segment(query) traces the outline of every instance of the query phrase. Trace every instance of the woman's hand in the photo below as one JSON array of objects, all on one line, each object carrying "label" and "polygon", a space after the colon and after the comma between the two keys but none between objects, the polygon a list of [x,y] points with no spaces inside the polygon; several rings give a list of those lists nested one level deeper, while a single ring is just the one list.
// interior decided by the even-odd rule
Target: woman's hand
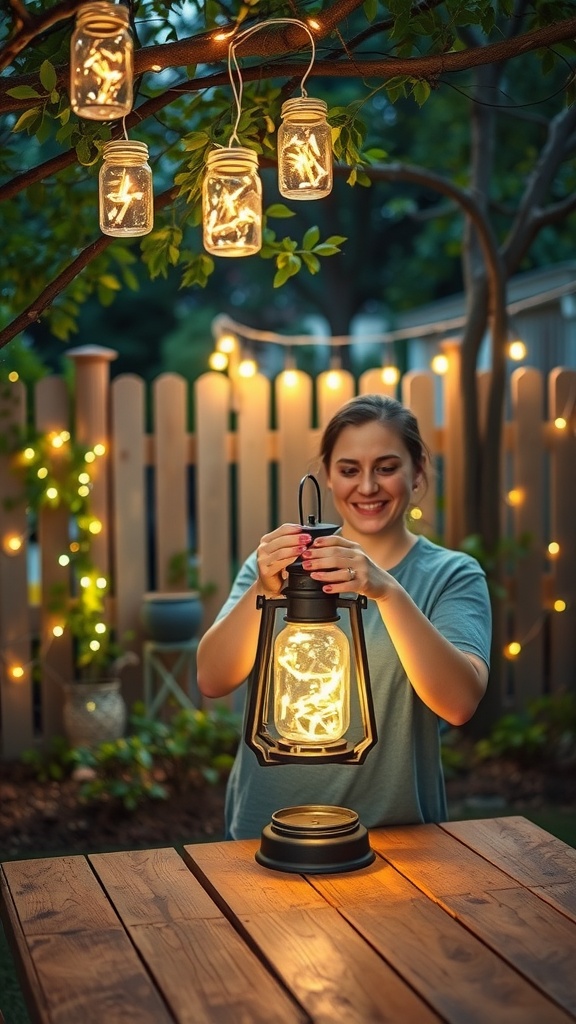
[{"label": "woman's hand", "polygon": [[318,537],[306,552],[303,561],[303,567],[310,572],[311,577],[327,584],[322,588],[326,593],[339,592],[359,593],[377,601],[387,596],[391,588],[396,585],[394,579],[367,556],[360,545],[339,535],[325,537]]},{"label": "woman's hand", "polygon": [[310,534],[306,533],[305,528],[298,524],[284,524],[277,529],[262,537],[257,550],[257,557],[258,571],[260,584],[266,597],[279,597],[287,573],[285,568],[293,562],[307,547],[311,540]]}]

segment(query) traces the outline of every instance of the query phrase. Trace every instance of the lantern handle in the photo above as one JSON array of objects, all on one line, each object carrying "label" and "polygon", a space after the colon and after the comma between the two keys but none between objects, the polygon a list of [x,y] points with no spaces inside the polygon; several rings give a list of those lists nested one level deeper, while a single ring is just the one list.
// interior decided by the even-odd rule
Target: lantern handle
[{"label": "lantern handle", "polygon": [[311,480],[314,485],[316,491],[317,507],[317,517],[311,516],[308,517],[308,525],[314,525],[322,521],[321,508],[321,494],[319,485],[317,479],[311,474],[306,474],[300,481],[298,498],[299,508],[300,524],[304,526],[303,503],[302,498],[304,486],[307,480]]}]

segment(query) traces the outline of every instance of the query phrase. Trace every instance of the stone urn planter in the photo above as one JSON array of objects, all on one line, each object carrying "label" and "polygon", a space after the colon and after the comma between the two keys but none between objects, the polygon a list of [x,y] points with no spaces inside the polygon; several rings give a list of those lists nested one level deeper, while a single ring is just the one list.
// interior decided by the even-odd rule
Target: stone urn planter
[{"label": "stone urn planter", "polygon": [[190,641],[199,637],[203,618],[203,607],[200,591],[186,590],[179,592],[149,592],[144,595],[141,611],[141,616],[146,638],[157,643],[176,644]]},{"label": "stone urn planter", "polygon": [[64,684],[65,700],[63,710],[63,720],[66,737],[72,746],[94,746],[103,742],[114,741],[123,736],[125,730],[127,714],[125,701],[121,691],[121,679],[102,679]]}]

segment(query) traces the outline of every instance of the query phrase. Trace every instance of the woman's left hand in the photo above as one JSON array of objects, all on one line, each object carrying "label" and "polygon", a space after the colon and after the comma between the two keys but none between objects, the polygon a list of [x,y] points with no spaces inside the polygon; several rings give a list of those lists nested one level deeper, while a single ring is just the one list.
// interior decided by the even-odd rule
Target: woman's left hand
[{"label": "woman's left hand", "polygon": [[326,584],[322,589],[328,593],[337,592],[360,593],[371,599],[377,600],[385,597],[394,582],[393,578],[369,558],[358,544],[339,535],[317,538],[303,554],[303,566],[313,578]]}]

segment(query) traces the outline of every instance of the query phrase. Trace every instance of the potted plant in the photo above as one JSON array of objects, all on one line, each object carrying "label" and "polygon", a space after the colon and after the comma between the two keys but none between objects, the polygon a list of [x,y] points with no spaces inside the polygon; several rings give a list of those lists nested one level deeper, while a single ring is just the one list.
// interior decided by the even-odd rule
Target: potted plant
[{"label": "potted plant", "polygon": [[65,698],[63,710],[64,731],[72,746],[92,745],[118,739],[123,736],[126,724],[126,706],[121,690],[120,672],[127,666],[139,662],[135,652],[124,649],[112,635],[106,619],[105,598],[108,587],[108,579],[85,563],[77,578],[77,595],[69,598],[64,588],[55,588],[50,607],[58,624],[56,628],[62,631],[69,630],[72,637],[75,679],[63,683]]},{"label": "potted plant", "polygon": [[142,609],[142,619],[147,637],[157,643],[178,644],[187,642],[197,639],[201,631],[203,615],[203,599],[216,591],[213,583],[204,584],[200,582],[199,559],[195,552],[188,550],[176,553],[170,557],[167,570],[167,578],[169,589],[165,591],[152,591],[145,594]]}]

